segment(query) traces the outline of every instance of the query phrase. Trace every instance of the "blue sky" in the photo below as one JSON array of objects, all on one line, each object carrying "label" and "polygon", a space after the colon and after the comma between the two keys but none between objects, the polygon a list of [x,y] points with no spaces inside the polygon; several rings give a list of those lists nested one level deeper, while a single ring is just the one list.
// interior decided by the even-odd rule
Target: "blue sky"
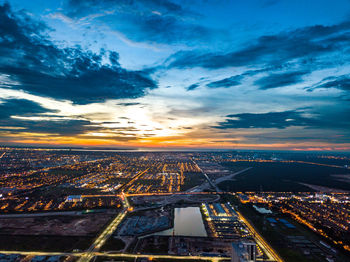
[{"label": "blue sky", "polygon": [[350,27],[350,1],[286,1],[270,0],[250,1],[218,0],[214,1],[126,0],[97,0],[27,1],[12,0],[0,3],[0,107],[0,142],[4,144],[71,145],[137,147],[286,149],[303,150],[350,150],[350,74],[349,59]]}]

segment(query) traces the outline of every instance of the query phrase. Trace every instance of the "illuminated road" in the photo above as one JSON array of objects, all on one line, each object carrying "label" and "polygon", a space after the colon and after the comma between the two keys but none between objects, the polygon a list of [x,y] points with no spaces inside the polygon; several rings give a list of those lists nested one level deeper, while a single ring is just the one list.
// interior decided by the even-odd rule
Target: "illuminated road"
[{"label": "illuminated road", "polygon": [[[93,244],[84,252],[69,253],[61,252],[52,252],[30,251],[4,251],[0,250],[0,254],[17,254],[35,256],[73,256],[80,257],[78,261],[81,262],[89,262],[93,257],[98,256],[134,258],[146,258],[150,259],[155,258],[163,259],[182,260],[207,260],[211,261],[216,262],[223,260],[224,258],[217,257],[195,256],[187,256],[165,255],[130,254],[124,253],[113,254],[106,252],[99,252],[100,249],[114,232],[125,217],[130,209],[130,205],[125,194],[123,192],[120,196],[122,200],[124,207],[123,211],[114,218],[111,222],[99,236],[95,240]],[[273,261],[284,262],[276,253],[267,243],[257,232],[254,228],[238,211],[237,213],[239,217],[247,226],[252,233],[258,244],[269,257],[269,259],[263,261]],[[192,193],[181,193],[184,194],[194,194]],[[196,192],[196,194],[200,193],[202,192]]]},{"label": "illuminated road", "polygon": [[175,195],[205,195],[220,194],[221,192],[220,193],[216,192],[163,192],[157,193],[151,192],[153,193],[140,193],[126,194],[124,195],[129,197],[136,196],[158,196]]},{"label": "illuminated road", "polygon": [[127,214],[131,207],[126,196],[123,192],[120,196],[121,197],[124,208],[122,212],[116,216],[100,235],[96,238],[93,244],[84,252],[71,253],[55,252],[42,252],[30,251],[26,252],[18,251],[0,251],[0,253],[5,254],[18,254],[36,256],[52,256],[57,255],[64,256],[68,256],[70,255],[80,257],[78,262],[89,262],[93,257],[98,256],[116,257],[123,258],[121,257],[132,258],[146,258],[150,259],[154,258],[178,260],[184,260],[182,259],[191,260],[207,260],[215,262],[221,261],[223,258],[214,257],[196,256],[187,256],[165,255],[158,255],[136,254],[127,254],[123,253],[115,254],[111,254],[107,252],[99,252],[100,249],[105,243],[117,228]]},{"label": "illuminated road", "polygon": [[57,252],[53,252],[35,251],[14,251],[4,250],[0,250],[0,254],[12,255],[13,254],[18,254],[28,256],[26,255],[35,256],[81,256],[85,253],[73,253]]},{"label": "illuminated road", "polygon": [[[255,239],[258,245],[263,249],[264,253],[268,255],[269,259],[268,261],[272,261],[283,262],[282,258],[279,257],[279,256],[272,248],[263,238],[247,220],[236,210],[237,213],[239,217],[248,228],[251,232]],[[252,168],[250,167],[249,167],[243,170],[237,172],[228,176],[223,177],[215,180],[214,184],[207,175],[200,169],[198,165],[197,166],[202,172],[208,181],[209,182],[205,184],[211,185],[214,187],[217,192],[217,193],[221,193],[220,189],[217,187],[217,183],[219,183],[225,180],[230,177],[231,178],[248,170]],[[199,188],[204,189],[202,187],[203,185]]]},{"label": "illuminated road", "polygon": [[[134,258],[134,259],[138,258],[159,259],[185,260],[190,260],[199,261],[204,260],[208,261],[217,262],[224,260],[224,258],[226,262],[228,258],[213,257],[199,256],[189,256],[167,255],[157,255],[137,254],[133,254],[123,253],[113,254],[106,252],[91,252],[89,259],[97,256],[115,258]],[[79,261],[87,261],[85,252],[76,253],[54,252],[28,251],[8,251],[0,250],[0,254],[12,255],[13,254],[18,254],[26,256],[71,256],[80,257]],[[257,261],[276,261],[274,260],[265,260],[257,259]],[[82,260],[83,258],[84,256],[84,260]]]},{"label": "illuminated road", "polygon": [[151,255],[131,254],[116,254],[100,253],[96,253],[94,254],[98,256],[117,257],[121,257],[140,258],[154,258],[163,259],[182,260],[196,260],[194,261],[203,260],[209,260],[215,262],[220,261],[224,258],[217,258],[201,256],[186,256],[166,255]]},{"label": "illuminated road", "polygon": [[[119,195],[112,195],[120,197],[124,208],[108,225],[100,235],[95,239],[93,243],[86,251],[69,253],[65,252],[53,252],[31,251],[8,251],[0,250],[0,254],[19,254],[28,256],[72,256],[79,257],[78,262],[88,262],[93,258],[97,256],[101,256],[121,258],[147,258],[151,260],[152,258],[178,260],[192,260],[197,261],[204,260],[218,262],[226,258],[217,257],[197,256],[160,255],[136,254],[120,253],[116,254],[107,252],[100,252],[100,249],[112,235],[127,214],[132,208],[129,203],[127,197],[130,196],[141,196],[164,195],[199,195],[222,194],[225,192],[187,192],[165,193],[154,193],[132,194],[125,194],[123,192]],[[257,243],[269,257],[269,259],[263,261],[273,261],[284,262],[258,233],[250,223],[238,212],[237,213],[239,217],[247,226],[256,240]],[[147,170],[141,172],[134,177],[135,179],[145,173]],[[88,194],[82,197],[90,197]]]},{"label": "illuminated road", "polygon": [[193,162],[196,166],[202,173],[208,182],[204,183],[203,184],[196,187],[192,188],[188,190],[190,192],[195,189],[196,190],[202,191],[205,189],[206,189],[211,186],[213,188],[214,188],[217,193],[221,193],[222,192],[217,185],[221,182],[225,181],[226,180],[231,179],[235,176],[247,171],[253,167],[249,167],[227,176],[221,177],[213,181],[209,178],[205,172],[193,161]]},{"label": "illuminated road", "polygon": [[[82,255],[78,261],[79,262],[88,262],[95,256],[94,253],[95,252],[99,251],[100,249],[110,237],[117,228],[118,226],[122,221],[128,212],[129,209],[131,208],[128,200],[123,191],[122,194],[118,196],[122,199],[122,203],[124,207],[123,211],[115,217],[112,221],[105,229],[95,240],[94,242],[86,252]],[[126,186],[133,183],[136,179],[143,175],[148,169],[138,173],[133,179],[123,186]]]},{"label": "illuminated road", "polygon": [[242,170],[235,173],[231,174],[227,176],[221,177],[213,181],[213,183],[217,185],[218,184],[226,180],[234,178],[234,176],[238,175],[251,169],[253,167],[249,167],[247,168]]},{"label": "illuminated road", "polygon": [[90,195],[81,195],[82,198],[105,197],[120,197],[125,196],[123,197],[143,196],[158,196],[177,195],[207,195],[226,194],[235,194],[231,192],[189,192],[185,191],[187,192],[160,192],[140,193],[126,193],[122,192],[122,194],[106,194],[102,195],[98,194]]},{"label": "illuminated road", "polygon": [[196,166],[199,171],[203,174],[207,181],[207,182],[204,183],[200,185],[193,188],[191,188],[187,191],[191,192],[193,189],[202,191],[203,190],[209,188],[211,185],[215,190],[218,193],[222,191],[211,181],[211,180],[207,175],[207,174],[203,172],[203,170],[199,167],[196,162],[192,160],[193,162]]},{"label": "illuminated road", "polygon": [[94,257],[94,252],[96,252],[100,249],[113,233],[124,218],[127,214],[127,210],[124,210],[122,213],[118,214],[116,218],[113,219],[113,220],[100,235],[96,238],[94,242],[90,247],[81,257],[78,261],[81,262],[87,262]]},{"label": "illuminated road", "polygon": [[268,255],[269,259],[269,261],[272,261],[283,262],[283,260],[274,250],[263,238],[255,229],[249,222],[247,219],[246,219],[236,210],[237,213],[240,219],[241,219],[251,232],[255,239],[257,243],[263,250],[266,255]]},{"label": "illuminated road", "polygon": [[[224,258],[217,258],[201,256],[187,256],[165,255],[158,255],[136,254],[130,254],[124,253],[112,254],[105,252],[91,252],[89,259],[96,256],[112,257],[121,258],[149,258],[149,259],[153,258],[179,260],[196,260],[194,261],[203,260],[209,260],[215,262],[221,261]],[[0,254],[4,254],[8,255],[15,254],[35,256],[73,256],[80,257],[79,261],[86,261],[87,255],[85,252],[75,253],[53,252],[19,251],[8,251],[0,250]]]},{"label": "illuminated road", "polygon": [[122,212],[117,215],[105,229],[95,240],[94,242],[86,252],[82,255],[78,261],[79,262],[86,262],[90,261],[95,255],[93,253],[99,251],[100,249],[110,237],[117,228],[118,226],[122,221],[128,212],[130,205],[127,199],[124,194],[123,192],[121,196],[121,197],[124,208]]},{"label": "illuminated road", "polygon": [[121,187],[120,186],[120,190],[121,188],[123,193],[125,188],[126,188],[139,178],[146,172],[150,169],[148,168],[145,170],[140,172],[133,177],[130,181],[126,183]]},{"label": "illuminated road", "polygon": [[5,151],[0,157],[0,160],[6,153]]},{"label": "illuminated road", "polygon": [[[82,255],[78,261],[79,262],[86,262],[90,261],[95,255],[93,253],[99,251],[100,249],[111,236],[125,217],[131,207],[127,198],[123,192],[120,196],[122,203],[124,207],[123,211],[116,216],[112,221],[105,229],[95,240],[94,242],[86,252]],[[147,171],[147,170],[141,173],[142,174]]]}]

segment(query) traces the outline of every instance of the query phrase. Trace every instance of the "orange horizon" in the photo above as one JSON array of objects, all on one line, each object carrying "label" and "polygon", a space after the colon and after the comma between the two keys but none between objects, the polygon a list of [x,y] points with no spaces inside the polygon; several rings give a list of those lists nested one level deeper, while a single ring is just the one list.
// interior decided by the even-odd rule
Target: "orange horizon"
[{"label": "orange horizon", "polygon": [[16,140],[8,141],[0,140],[3,147],[29,146],[40,147],[49,147],[58,146],[67,147],[78,147],[96,149],[103,148],[107,148],[139,149],[172,149],[176,150],[181,149],[187,149],[230,150],[248,149],[251,150],[277,150],[300,151],[350,151],[350,144],[343,144],[335,145],[324,143],[325,144],[315,143],[292,143],[288,142],[284,143],[260,144],[238,143],[216,143],[215,145],[212,143],[192,142],[191,144],[181,143],[176,143],[176,141],[168,141],[156,143],[134,142],[117,142],[113,143],[97,139],[89,140],[75,139],[57,140],[59,139],[37,140],[27,139],[29,140]]}]

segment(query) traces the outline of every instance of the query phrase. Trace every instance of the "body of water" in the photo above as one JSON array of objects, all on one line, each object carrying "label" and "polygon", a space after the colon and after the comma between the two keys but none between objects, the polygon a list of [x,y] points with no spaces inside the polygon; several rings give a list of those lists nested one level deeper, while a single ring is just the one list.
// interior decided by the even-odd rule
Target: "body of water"
[{"label": "body of water", "polygon": [[174,228],[155,233],[155,235],[172,235],[174,230],[175,235],[188,236],[195,236],[206,237],[207,235],[199,207],[188,207],[184,208],[175,208],[174,213]]}]

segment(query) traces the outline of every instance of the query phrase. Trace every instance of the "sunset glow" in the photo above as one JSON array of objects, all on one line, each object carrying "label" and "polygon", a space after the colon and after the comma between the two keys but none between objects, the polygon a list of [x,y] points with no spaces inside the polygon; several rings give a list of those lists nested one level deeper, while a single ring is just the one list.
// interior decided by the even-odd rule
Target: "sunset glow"
[{"label": "sunset glow", "polygon": [[45,2],[12,0],[0,4],[1,32],[0,39],[0,144],[6,146],[43,146],[129,148],[271,149],[292,150],[350,150],[350,96],[349,35],[350,27],[349,18],[350,2],[343,0],[334,4],[327,1],[308,1],[304,3],[292,1],[143,1],[139,2],[125,1],[115,4],[110,1],[96,1],[88,8],[86,2],[78,0],[50,1]]}]

